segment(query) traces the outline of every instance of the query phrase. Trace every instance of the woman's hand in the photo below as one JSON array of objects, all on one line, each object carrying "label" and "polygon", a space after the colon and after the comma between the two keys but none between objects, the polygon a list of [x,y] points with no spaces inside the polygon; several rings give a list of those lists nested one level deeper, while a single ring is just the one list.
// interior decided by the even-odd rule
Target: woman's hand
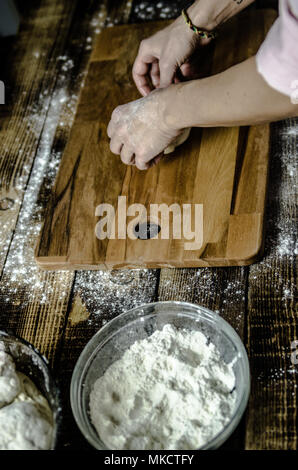
[{"label": "woman's hand", "polygon": [[176,83],[184,79],[192,78],[191,72],[188,61],[194,53],[198,46],[208,44],[211,39],[201,39],[187,27],[182,17],[180,17],[170,25],[147,39],[143,40],[140,45],[138,54],[133,67],[133,78],[138,89],[143,96],[148,95],[153,88],[165,88],[171,84]]},{"label": "woman's hand", "polygon": [[107,131],[111,140],[110,145],[111,151],[116,154],[120,154],[122,162],[126,164],[135,164],[139,170],[144,170],[157,163],[161,159],[161,154],[168,145],[172,143],[179,134],[182,133],[183,129],[170,128],[165,121],[165,113],[168,97],[168,89],[163,90],[159,89],[152,92],[148,96],[124,105],[118,106],[113,112]]},{"label": "woman's hand", "polygon": [[[191,60],[198,46],[202,46],[209,43],[211,39],[200,39],[186,24],[181,14],[172,24],[145,40],[141,42],[138,54],[133,67],[133,77],[136,85],[141,94],[145,97],[153,88],[165,88],[171,84],[190,79],[197,78],[197,71],[192,67]],[[213,30],[253,2],[255,0],[197,0],[186,10],[193,24],[208,31]]]}]

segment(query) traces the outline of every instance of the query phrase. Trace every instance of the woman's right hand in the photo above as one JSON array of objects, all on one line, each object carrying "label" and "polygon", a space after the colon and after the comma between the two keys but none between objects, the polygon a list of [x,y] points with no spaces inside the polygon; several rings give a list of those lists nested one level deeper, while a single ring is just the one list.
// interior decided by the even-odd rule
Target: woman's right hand
[{"label": "woman's right hand", "polygon": [[133,67],[133,78],[138,89],[143,96],[147,95],[155,88],[165,88],[171,84],[180,82],[182,77],[186,79],[193,78],[191,68],[188,61],[198,46],[208,44],[211,39],[201,39],[192,31],[188,28],[184,20],[181,16],[167,27],[141,42],[138,54]]}]

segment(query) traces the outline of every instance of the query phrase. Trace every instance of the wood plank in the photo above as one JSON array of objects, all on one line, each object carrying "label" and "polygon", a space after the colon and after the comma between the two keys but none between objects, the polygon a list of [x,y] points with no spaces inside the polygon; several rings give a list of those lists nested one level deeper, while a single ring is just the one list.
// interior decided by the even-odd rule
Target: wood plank
[{"label": "wood plank", "polygon": [[[2,245],[6,247],[2,252],[1,261],[4,266],[0,283],[1,326],[11,329],[36,345],[48,358],[53,366],[56,359],[62,337],[74,273],[46,273],[37,269],[34,259],[33,253],[45,208],[48,202],[49,188],[53,183],[62,152],[69,135],[70,128],[74,114],[77,96],[88,60],[90,41],[86,40],[95,34],[94,27],[90,24],[93,17],[97,18],[102,8],[95,1],[87,7],[77,2],[71,2],[66,5],[49,1],[31,9],[31,16],[25,18],[15,47],[20,49],[13,67],[16,73],[15,106],[8,109],[2,120],[4,140],[0,143],[6,151],[11,153],[11,160],[1,160],[2,194],[6,203],[17,194],[19,199],[12,211],[4,210],[5,224],[0,228],[8,232],[14,228],[13,237]],[[108,16],[104,8],[101,23]],[[7,76],[12,71],[7,68]],[[23,132],[29,126],[29,131]]]},{"label": "wood plank", "polygon": [[[294,185],[288,165],[288,176],[284,179],[287,168],[283,167],[286,154],[293,159],[295,147],[290,132],[295,133],[294,121],[290,126],[274,125],[274,132],[278,132],[275,141],[275,146],[279,140],[280,150],[271,170],[269,200],[267,209],[268,227],[265,249],[266,258],[262,264],[254,266],[249,278],[253,287],[250,294],[250,316],[253,325],[249,331],[248,343],[253,374],[253,388],[248,414],[248,429],[246,439],[246,448],[297,448],[296,409],[296,375],[289,371],[289,340],[297,335],[297,329],[293,296],[295,285],[293,260],[288,240],[293,241],[294,228],[292,224],[294,209],[292,202]],[[62,433],[60,447],[78,449],[91,449],[78,431],[70,413],[68,399],[69,381],[72,367],[79,353],[86,330],[95,324],[100,328],[103,314],[104,321],[112,318],[107,309],[97,309],[98,305],[93,296],[93,288],[99,284],[96,295],[102,298],[101,288],[110,283],[107,279],[100,283],[98,273],[92,273],[87,291],[88,273],[77,273],[75,288],[70,304],[71,308],[67,328],[71,329],[66,336],[66,343],[61,368],[57,368],[62,341],[56,342],[56,336],[62,335],[60,317],[65,318],[66,295],[62,307],[60,295],[64,290],[63,279],[68,283],[70,272],[61,278],[55,273],[43,273],[41,280],[47,279],[47,286],[53,290],[51,311],[41,303],[40,293],[34,295],[36,302],[25,308],[22,301],[28,301],[28,287],[22,289],[20,285],[2,282],[0,286],[1,294],[1,326],[9,326],[37,344],[48,355],[60,374],[66,412],[70,418]],[[220,312],[241,333],[243,329],[245,302],[240,293],[245,297],[247,268],[212,269],[205,268],[197,270],[161,270],[160,300],[178,299],[192,301]],[[74,58],[86,54],[78,45],[82,42],[80,36],[86,37],[85,8],[76,12],[72,28],[77,30],[76,38],[71,44]],[[111,289],[103,293],[109,295],[119,303],[119,310],[113,310],[112,315],[121,311],[121,305],[128,309],[134,295],[127,287],[118,298],[118,289]],[[66,133],[59,130],[52,149],[58,154],[63,149]],[[39,201],[45,205],[51,179],[46,178],[40,192]],[[239,436],[235,436],[231,442],[223,447],[238,448],[242,446],[242,429]],[[120,281],[130,283],[127,270],[119,271]],[[153,290],[150,295],[142,297],[146,301],[154,300]],[[81,80],[71,78],[72,88]],[[280,177],[285,184],[280,195]],[[77,343],[81,344],[72,357],[72,348],[76,348]],[[138,302],[142,300],[138,289],[136,296]],[[82,22],[84,26],[82,33],[79,28]],[[25,309],[30,310],[31,321]],[[3,200],[3,207],[10,202]],[[50,160],[54,164],[59,157]],[[65,288],[69,296],[69,285]],[[64,381],[64,364],[66,372]],[[68,352],[71,358],[68,362]]]},{"label": "wood plank", "polygon": [[[269,125],[262,126],[252,126],[242,130],[243,134],[242,143],[243,147],[242,152],[238,155],[238,159],[242,159],[241,164],[238,163],[237,172],[234,184],[234,190],[229,227],[228,231],[226,252],[228,257],[235,260],[239,259],[239,253],[242,253],[243,259],[243,264],[249,264],[260,259],[263,250],[264,220],[264,214],[267,184],[258,184],[267,180],[268,174],[268,162],[270,131]],[[264,21],[264,31],[267,31],[274,20],[276,16],[276,12],[270,9]],[[256,53],[256,45],[261,39],[261,25],[256,31],[257,36],[255,44],[252,42],[249,47]],[[262,19],[257,15],[256,21],[262,22]]]},{"label": "wood plank", "polygon": [[191,302],[210,309],[222,315],[235,329],[240,336],[243,337],[244,331],[245,301],[247,272],[245,267],[232,267],[228,269],[224,268],[174,269],[161,269],[158,296],[158,300],[173,300]]},{"label": "wood plank", "polygon": [[[42,194],[49,182],[50,174],[48,164],[55,164],[55,156],[50,154],[54,141],[55,131],[61,111],[63,116],[63,105],[59,101],[62,96],[60,92],[61,83],[57,84],[57,77],[65,76],[61,68],[63,64],[57,59],[65,49],[70,24],[76,4],[63,5],[59,2],[44,2],[41,6],[32,8],[29,15],[21,25],[20,33],[14,40],[13,49],[9,51],[14,57],[12,64],[7,63],[5,68],[9,93],[8,100],[9,105],[1,120],[0,158],[1,200],[13,201],[10,209],[0,213],[1,223],[1,250],[0,265],[2,272],[0,284],[1,326],[12,330],[29,341],[33,342],[49,359],[53,363],[57,343],[61,336],[73,275],[57,275],[38,272],[34,261],[33,252],[38,234],[42,210],[38,203],[47,203]],[[58,150],[57,145],[52,148],[54,152]]]},{"label": "wood plank", "polygon": [[[3,265],[16,223],[31,169],[34,160],[39,139],[50,106],[50,98],[53,93],[57,74],[62,65],[55,59],[59,57],[64,49],[70,21],[73,13],[74,5],[45,1],[39,8],[32,11],[32,16],[21,26],[18,36],[11,43],[10,48],[2,52],[1,63],[5,72],[5,80],[7,91],[6,101],[8,104],[1,107],[0,154],[0,201],[11,201],[10,208],[5,211],[0,211],[0,221],[6,229],[1,231],[0,240],[0,272],[2,271]],[[60,16],[64,20],[59,23]],[[10,63],[12,55],[14,60]],[[57,42],[53,39],[57,37]]]},{"label": "wood plank", "polygon": [[[65,152],[36,254],[37,263],[45,269],[87,269],[133,267],[163,267],[222,266],[248,264],[253,261],[260,250],[263,222],[262,201],[265,197],[268,157],[268,128],[263,126],[258,130],[249,130],[246,146],[240,145],[239,127],[224,129],[194,129],[190,140],[177,150],[175,155],[163,159],[161,163],[144,173],[133,167],[125,167],[118,158],[110,153],[108,140],[105,130],[112,111],[117,105],[134,99],[138,96],[131,77],[131,68],[140,40],[162,27],[160,22],[143,25],[126,26],[107,30],[101,35],[92,55],[85,87],[82,92],[73,129]],[[127,204],[136,203],[143,204],[148,211],[151,204],[189,204],[204,204],[204,237],[202,249],[188,251],[185,247],[186,239],[183,234],[181,240],[175,240],[170,232],[170,239],[161,239],[161,233],[156,239],[146,240],[122,238],[98,240],[95,235],[95,209],[99,204],[108,203],[118,212],[118,195],[126,196]],[[216,73],[254,54],[275,17],[275,13],[260,11],[256,14],[253,10],[234,19],[222,31],[228,41],[219,41],[215,48],[212,64],[212,72]],[[237,218],[238,223],[230,223],[235,233],[229,233],[231,200],[241,205],[247,197],[255,198],[253,187],[247,192],[234,185],[234,175],[237,159],[243,163],[239,184],[244,186],[248,171],[260,187],[256,191],[260,200],[260,218],[251,204],[252,218],[246,216]],[[234,246],[232,242],[241,236],[256,237],[252,252],[247,252],[244,241]],[[258,146],[264,150],[251,157],[251,152],[255,152]],[[265,171],[259,171],[261,157]],[[256,233],[246,227],[250,222]],[[245,152],[244,156],[240,154],[240,150]]]},{"label": "wood plank", "polygon": [[291,363],[292,344],[297,338],[297,306],[295,297],[297,281],[295,246],[297,234],[297,195],[293,179],[297,170],[297,154],[298,150],[297,129],[297,118],[272,125],[272,155],[269,179],[269,190],[267,208],[267,233],[265,248],[265,257],[262,262],[250,267],[248,295],[248,316],[247,345],[251,367],[252,385],[246,431],[246,449],[292,450],[297,449],[297,365]]}]

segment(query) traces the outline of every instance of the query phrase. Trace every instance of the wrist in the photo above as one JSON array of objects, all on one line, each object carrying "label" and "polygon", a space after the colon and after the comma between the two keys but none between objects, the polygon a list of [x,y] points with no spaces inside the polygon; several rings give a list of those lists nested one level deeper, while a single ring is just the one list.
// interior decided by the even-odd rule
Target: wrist
[{"label": "wrist", "polygon": [[254,2],[254,0],[242,0],[239,4],[239,1],[233,0],[196,0],[187,10],[188,13],[193,23],[199,27],[203,28],[210,31],[216,28],[250,4]]},{"label": "wrist", "polygon": [[192,4],[187,10],[187,12],[192,22],[197,26],[208,31],[215,29],[218,25],[215,20],[217,15],[215,11],[216,10],[216,6],[213,1],[206,2],[205,0],[198,0]]},{"label": "wrist", "polygon": [[178,132],[182,130],[187,127],[192,127],[193,123],[192,108],[193,107],[188,105],[188,96],[187,89],[192,82],[192,81],[183,83],[173,84],[163,90],[163,104],[161,109],[162,117],[161,115],[162,121],[167,129]]}]

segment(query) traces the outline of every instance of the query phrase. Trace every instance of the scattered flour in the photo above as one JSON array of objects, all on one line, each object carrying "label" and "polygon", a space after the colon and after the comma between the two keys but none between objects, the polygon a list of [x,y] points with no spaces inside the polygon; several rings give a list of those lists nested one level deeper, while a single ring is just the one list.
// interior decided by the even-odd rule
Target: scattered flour
[{"label": "scattered flour", "polygon": [[30,379],[25,375],[15,370],[15,364],[11,356],[3,351],[0,351],[0,450],[45,450],[50,448],[52,437],[52,413],[46,400],[40,393]]},{"label": "scattered flour", "polygon": [[231,363],[227,364],[223,361],[219,352],[212,343],[208,343],[207,339],[201,332],[177,329],[168,323],[162,330],[157,330],[148,338],[135,342],[124,354],[121,359],[115,361],[95,383],[90,395],[90,407],[91,419],[101,439],[109,449],[139,450],[152,449],[197,449],[212,439],[228,422],[234,411],[236,399],[235,378]]}]

